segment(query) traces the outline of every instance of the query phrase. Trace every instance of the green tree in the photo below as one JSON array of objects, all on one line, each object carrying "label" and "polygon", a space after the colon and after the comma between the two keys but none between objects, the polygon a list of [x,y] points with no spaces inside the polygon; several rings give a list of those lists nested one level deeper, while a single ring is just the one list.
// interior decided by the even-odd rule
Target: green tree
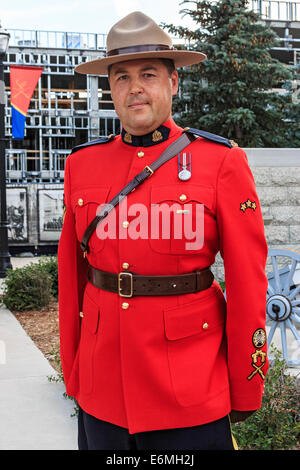
[{"label": "green tree", "polygon": [[277,42],[276,34],[272,29],[264,25],[256,13],[247,9],[247,0],[220,0],[216,2],[183,0],[182,4],[192,4],[192,8],[185,8],[180,12],[191,17],[196,24],[195,30],[170,24],[162,24],[169,32],[189,42],[191,50],[203,51],[208,58],[196,66],[180,69],[181,86],[178,95],[173,104],[179,125],[203,129],[236,140],[241,147],[288,147],[300,145],[300,138],[297,142],[297,123],[291,92],[279,93],[271,90],[281,88],[284,82],[292,79],[292,73],[287,66],[272,58],[269,51]]}]

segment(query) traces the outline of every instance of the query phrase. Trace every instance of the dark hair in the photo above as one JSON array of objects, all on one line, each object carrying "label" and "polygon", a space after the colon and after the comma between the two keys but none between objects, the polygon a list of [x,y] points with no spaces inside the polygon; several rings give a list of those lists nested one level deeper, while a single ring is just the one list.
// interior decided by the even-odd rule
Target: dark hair
[{"label": "dark hair", "polygon": [[175,71],[175,67],[174,62],[172,59],[160,59],[165,65],[168,71],[169,76],[171,76],[174,71]]},{"label": "dark hair", "polygon": [[[172,73],[175,71],[175,67],[174,62],[172,59],[159,58],[165,66],[167,68],[168,74],[171,78]],[[108,78],[110,75],[111,68],[113,64],[112,64],[108,66]]]}]

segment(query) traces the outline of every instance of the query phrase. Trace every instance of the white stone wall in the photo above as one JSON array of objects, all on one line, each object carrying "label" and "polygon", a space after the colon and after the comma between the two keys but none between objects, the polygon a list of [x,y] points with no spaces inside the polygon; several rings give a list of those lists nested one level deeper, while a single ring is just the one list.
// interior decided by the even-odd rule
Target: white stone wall
[{"label": "white stone wall", "polygon": [[[290,250],[300,252],[300,149],[267,149],[263,148],[249,149],[245,148],[249,164],[255,180],[257,191],[261,206],[264,220],[265,232],[268,248],[277,248]],[[220,281],[224,280],[224,270],[222,258],[218,255],[213,270],[217,280]],[[271,260],[267,260],[267,272],[272,271]],[[243,268],[241,265],[241,276]]]}]

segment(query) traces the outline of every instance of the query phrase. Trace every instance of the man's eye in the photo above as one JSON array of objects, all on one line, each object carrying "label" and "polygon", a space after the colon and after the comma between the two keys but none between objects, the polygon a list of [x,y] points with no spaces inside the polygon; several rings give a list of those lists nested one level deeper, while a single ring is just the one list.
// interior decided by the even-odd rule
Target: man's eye
[{"label": "man's eye", "polygon": [[128,77],[125,75],[121,75],[123,76],[119,76],[118,79],[120,81],[124,80]]},{"label": "man's eye", "polygon": [[155,77],[154,76],[154,74],[150,73],[146,73],[143,75],[147,78]]}]

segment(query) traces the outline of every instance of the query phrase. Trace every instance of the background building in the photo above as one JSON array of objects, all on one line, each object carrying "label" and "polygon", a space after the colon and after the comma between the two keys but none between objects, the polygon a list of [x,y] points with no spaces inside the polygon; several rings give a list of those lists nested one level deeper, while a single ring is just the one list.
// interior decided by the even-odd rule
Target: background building
[{"label": "background building", "polygon": [[[62,223],[63,185],[65,159],[75,145],[120,131],[120,122],[114,110],[109,89],[107,76],[88,76],[74,73],[75,66],[82,62],[105,55],[106,34],[68,32],[23,30],[9,29],[10,41],[5,66],[5,131],[8,142],[6,152],[7,204],[9,227],[9,245],[11,254],[24,250],[36,253],[56,251]],[[249,7],[260,13],[262,21],[272,27],[280,38],[280,45],[271,50],[272,56],[289,65],[296,65],[300,63],[300,1],[275,1],[249,0]],[[33,95],[26,119],[24,140],[13,140],[12,134],[10,96],[10,65],[43,66],[43,72]]]},{"label": "background building", "polygon": [[274,30],[280,39],[280,45],[272,49],[271,55],[282,62],[291,65],[300,65],[300,0],[291,1],[249,0],[249,7],[258,13],[259,13],[263,22]]}]

